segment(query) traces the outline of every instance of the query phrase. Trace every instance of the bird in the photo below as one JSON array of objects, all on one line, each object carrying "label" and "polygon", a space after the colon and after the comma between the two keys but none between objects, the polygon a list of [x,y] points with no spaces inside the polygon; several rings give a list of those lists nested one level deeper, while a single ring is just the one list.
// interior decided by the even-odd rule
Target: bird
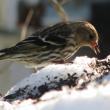
[{"label": "bird", "polygon": [[9,60],[22,63],[30,68],[43,67],[50,64],[57,64],[68,63],[69,59],[78,51],[78,49],[84,46],[87,46],[91,48],[96,53],[100,52],[99,51],[98,43],[99,39],[99,36],[97,31],[94,26],[90,23],[86,21],[79,21],[75,22],[69,21],[67,22],[60,22],[50,26],[45,27],[41,29],[37,30],[27,38],[19,42],[15,45],[11,47],[0,50],[0,60]]}]

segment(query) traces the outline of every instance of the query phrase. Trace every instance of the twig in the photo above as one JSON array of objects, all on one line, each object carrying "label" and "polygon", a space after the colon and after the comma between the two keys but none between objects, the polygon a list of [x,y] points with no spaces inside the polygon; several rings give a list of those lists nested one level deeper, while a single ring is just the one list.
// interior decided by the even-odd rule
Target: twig
[{"label": "twig", "polygon": [[49,0],[52,4],[59,15],[64,22],[67,22],[69,19],[65,11],[61,5],[57,0]]},{"label": "twig", "polygon": [[26,36],[29,24],[32,18],[33,14],[33,10],[31,8],[30,11],[29,11],[24,23],[23,28],[22,26],[21,36],[21,40],[24,40]]},{"label": "twig", "polygon": [[64,4],[73,0],[57,0],[60,2],[58,3]]}]

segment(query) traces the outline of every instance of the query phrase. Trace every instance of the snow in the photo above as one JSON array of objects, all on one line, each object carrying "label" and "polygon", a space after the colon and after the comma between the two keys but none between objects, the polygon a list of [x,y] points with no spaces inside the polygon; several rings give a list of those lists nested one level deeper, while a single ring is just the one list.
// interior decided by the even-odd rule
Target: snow
[{"label": "snow", "polygon": [[[94,65],[95,65],[97,59],[93,58],[83,57],[78,57],[72,62],[74,63],[62,64],[57,64],[49,65],[26,78],[21,81],[9,90],[5,96],[1,98],[0,105],[0,110],[51,110],[74,110],[72,109],[79,110],[99,110],[97,109],[104,110],[110,110],[110,103],[109,105],[110,99],[110,82],[104,79],[101,79],[101,83],[94,80],[103,74],[98,74],[98,72],[94,69]],[[82,88],[78,88],[80,84],[81,85],[84,84],[88,81],[92,82]],[[91,75],[89,78],[87,74]],[[100,64],[98,68],[101,68]],[[91,66],[92,64],[93,68],[89,66]],[[109,56],[108,59],[106,60],[109,60]]]},{"label": "snow", "polygon": [[[54,81],[59,81],[61,79],[66,79],[68,76],[68,72],[71,76],[72,75],[75,73],[73,72],[77,73],[77,76],[81,76],[79,75],[83,74],[82,71],[84,68],[88,68],[88,69],[89,74],[90,73],[92,72],[88,66],[89,63],[94,61],[96,59],[94,58],[92,59],[85,56],[85,57],[77,57],[74,61],[72,65],[71,63],[65,64],[59,64],[55,65],[55,64],[47,66],[44,68],[40,70],[35,73],[34,73],[28,77],[24,79],[19,83],[10,89],[6,95],[14,93],[14,92],[20,88],[23,88],[27,86],[27,85],[31,85],[32,88],[33,86],[40,87],[38,86],[42,85],[46,83],[51,83],[52,81],[56,82]],[[85,59],[86,58],[86,62],[84,61]]]},{"label": "snow", "polygon": [[70,89],[66,87],[63,87],[61,91],[51,91],[44,94],[40,99],[40,101],[28,99],[21,102],[17,101],[15,101],[11,104],[10,104],[7,102],[0,101],[0,110],[33,110],[74,110],[72,109],[79,110],[99,110],[110,110],[110,103],[109,105],[110,99],[110,92],[106,92],[110,90],[110,82],[107,82],[109,83],[102,85],[104,84],[98,85],[93,83],[86,88],[88,89],[80,90],[76,90],[72,88]]}]

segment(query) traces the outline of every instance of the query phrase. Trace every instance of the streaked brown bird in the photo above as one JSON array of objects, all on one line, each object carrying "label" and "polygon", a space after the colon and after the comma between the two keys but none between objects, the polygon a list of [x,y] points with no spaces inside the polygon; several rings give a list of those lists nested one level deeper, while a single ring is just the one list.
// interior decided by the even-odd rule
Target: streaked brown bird
[{"label": "streaked brown bird", "polygon": [[14,61],[18,61],[24,63],[29,66],[32,67],[36,67],[36,66],[40,67],[44,66],[48,64],[55,63],[64,63],[68,62],[68,60],[80,47],[84,46],[88,46],[92,48],[95,52],[97,52],[99,51],[98,46],[98,38],[99,40],[98,34],[94,26],[88,22],[82,21],[80,22],[64,22],[58,23],[54,25],[37,31],[29,37],[26,39],[16,44],[15,46],[1,50],[0,51],[0,60],[3,60],[8,59]]}]

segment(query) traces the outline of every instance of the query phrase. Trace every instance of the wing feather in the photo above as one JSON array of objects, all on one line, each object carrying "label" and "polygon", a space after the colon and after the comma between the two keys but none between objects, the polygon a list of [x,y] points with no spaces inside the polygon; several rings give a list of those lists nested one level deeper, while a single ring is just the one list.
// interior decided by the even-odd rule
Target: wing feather
[{"label": "wing feather", "polygon": [[67,41],[67,37],[72,33],[72,31],[68,24],[64,23],[59,23],[53,26],[51,26],[47,28],[40,30],[39,30],[35,33],[31,35],[31,36],[24,40],[20,42],[16,45],[16,48],[21,48],[25,49],[23,47],[27,48],[28,46],[28,50],[35,47],[35,48],[39,47],[37,48],[42,47],[48,47],[46,48],[51,49],[58,48],[58,47],[66,45]]}]

